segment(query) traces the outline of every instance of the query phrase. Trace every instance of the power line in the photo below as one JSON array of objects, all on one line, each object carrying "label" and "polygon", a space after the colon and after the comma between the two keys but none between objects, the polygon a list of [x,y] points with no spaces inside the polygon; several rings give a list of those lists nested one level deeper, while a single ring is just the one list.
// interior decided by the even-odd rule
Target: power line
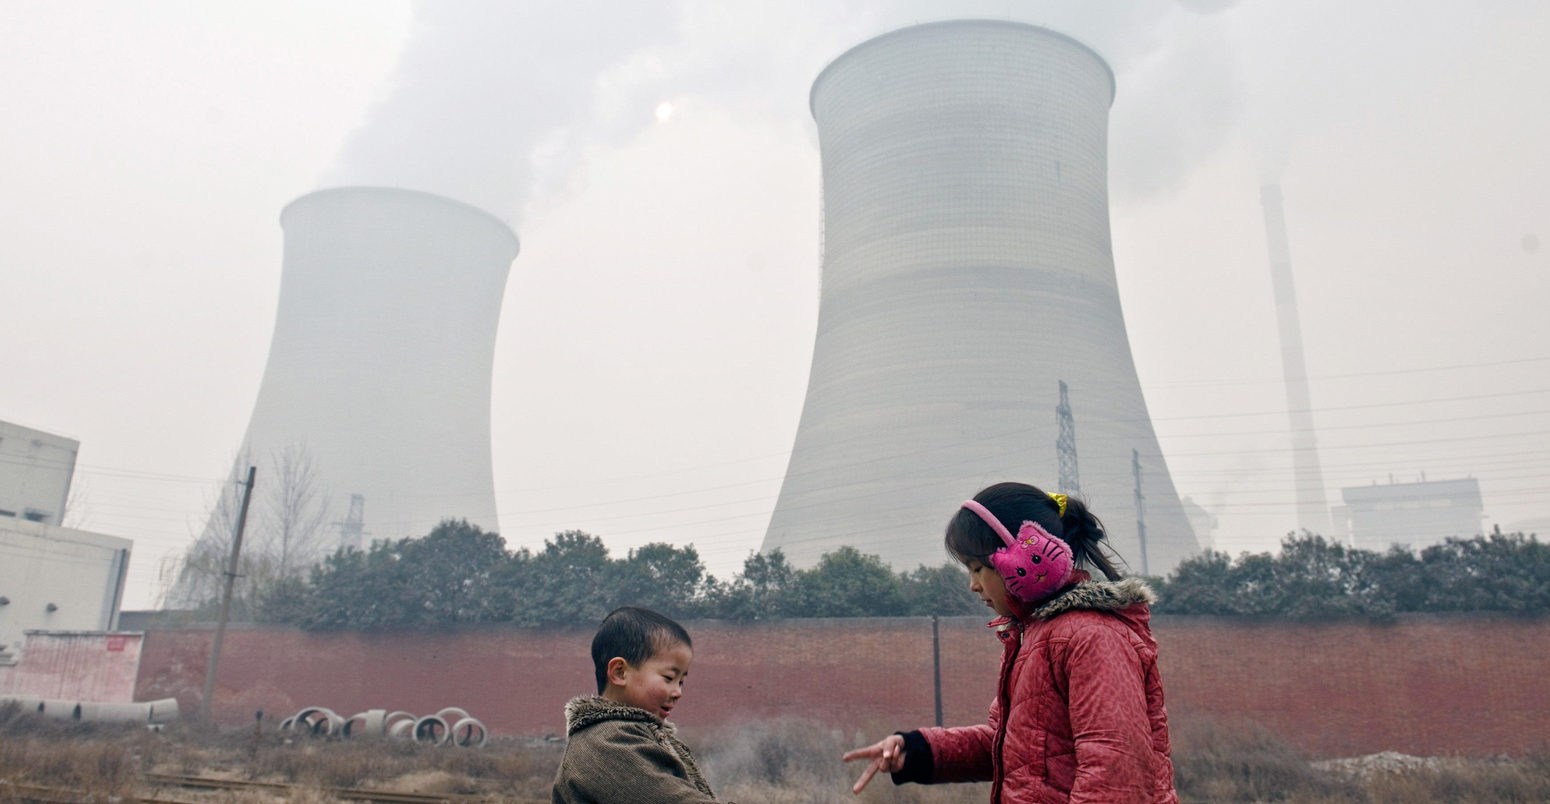
[{"label": "power line", "polygon": [[[1321,381],[1333,379],[1345,379],[1412,374],[1491,367],[1550,361],[1550,356],[1543,356],[1508,360],[1391,370],[1320,375],[1307,377],[1310,380]],[[1244,380],[1209,380],[1189,382],[1162,383],[1150,386],[1158,389],[1190,387],[1226,387],[1242,385],[1281,385],[1285,383],[1285,377]]]}]

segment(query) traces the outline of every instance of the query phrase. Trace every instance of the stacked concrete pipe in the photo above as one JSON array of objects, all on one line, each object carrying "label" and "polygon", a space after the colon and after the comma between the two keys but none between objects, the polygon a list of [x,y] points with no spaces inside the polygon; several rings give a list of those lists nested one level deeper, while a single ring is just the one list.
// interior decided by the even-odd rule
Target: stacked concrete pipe
[{"label": "stacked concrete pipe", "polygon": [[351,738],[360,737],[390,737],[437,745],[456,745],[462,747],[482,747],[488,741],[488,733],[484,724],[459,707],[447,707],[435,713],[418,717],[403,710],[368,709],[344,719],[325,707],[306,707],[280,723],[280,730],[303,732],[316,736]]}]

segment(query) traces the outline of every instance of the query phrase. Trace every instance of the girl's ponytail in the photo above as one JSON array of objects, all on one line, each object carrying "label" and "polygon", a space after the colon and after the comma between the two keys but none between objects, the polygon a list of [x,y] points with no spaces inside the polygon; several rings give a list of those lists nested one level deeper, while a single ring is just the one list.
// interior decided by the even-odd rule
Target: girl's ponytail
[{"label": "girl's ponytail", "polygon": [[1073,496],[1066,500],[1065,512],[1059,517],[1063,532],[1061,537],[1072,549],[1078,565],[1085,565],[1103,573],[1110,581],[1122,579],[1122,573],[1117,569],[1115,557],[1106,547],[1106,532],[1101,522],[1082,501]]}]

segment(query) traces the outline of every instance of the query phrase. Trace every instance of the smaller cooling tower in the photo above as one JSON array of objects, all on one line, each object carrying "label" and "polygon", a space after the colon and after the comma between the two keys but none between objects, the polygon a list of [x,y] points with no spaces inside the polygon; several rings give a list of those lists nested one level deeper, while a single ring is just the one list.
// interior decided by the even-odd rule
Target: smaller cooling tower
[{"label": "smaller cooling tower", "polygon": [[[343,520],[355,494],[364,499],[365,521],[350,524],[378,539],[425,535],[441,518],[460,517],[489,530],[497,530],[490,442],[490,395],[494,344],[507,274],[520,246],[510,227],[478,208],[427,193],[389,188],[350,187],[318,191],[295,200],[280,215],[285,241],[278,311],[268,362],[243,447],[248,459],[263,468],[270,456],[301,447],[333,505],[331,520]],[[260,490],[279,481],[261,470],[256,482]]]}]

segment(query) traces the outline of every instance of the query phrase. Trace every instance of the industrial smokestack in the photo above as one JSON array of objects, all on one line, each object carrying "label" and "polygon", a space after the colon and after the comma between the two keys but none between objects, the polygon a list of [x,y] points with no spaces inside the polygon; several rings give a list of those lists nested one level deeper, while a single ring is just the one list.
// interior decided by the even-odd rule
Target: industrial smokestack
[{"label": "industrial smokestack", "polygon": [[[789,468],[762,548],[781,550],[800,567],[845,544],[880,555],[900,569],[943,563],[942,528],[961,501],[992,481],[1023,480],[1056,489],[1059,380],[1065,380],[1074,417],[1082,422],[1081,488],[1130,566],[1163,573],[1197,549],[1154,434],[1128,346],[1112,261],[1107,196],[1107,122],[1114,91],[1113,72],[1094,51],[1066,36],[1032,25],[993,21],[952,21],[907,28],[868,41],[839,56],[814,82],[810,104],[820,133],[824,208],[822,297],[809,386]],[[1148,557],[1139,553],[1132,450],[1136,450],[1144,486]]]},{"label": "industrial smokestack", "polygon": [[478,208],[427,193],[390,188],[352,187],[318,191],[291,202],[280,215],[285,237],[282,278],[275,328],[267,366],[243,445],[245,455],[262,467],[269,455],[300,447],[310,460],[320,485],[341,509],[347,502],[358,517],[364,501],[365,521],[347,521],[357,540],[362,529],[377,539],[425,535],[443,517],[459,517],[488,530],[497,530],[490,442],[490,392],[495,338],[507,274],[520,246],[510,227]]},{"label": "industrial smokestack", "polygon": [[1267,184],[1261,187],[1261,193],[1280,339],[1283,370],[1292,438],[1298,527],[1316,534],[1331,535],[1331,522],[1317,450],[1292,271],[1281,191],[1278,185]]}]

